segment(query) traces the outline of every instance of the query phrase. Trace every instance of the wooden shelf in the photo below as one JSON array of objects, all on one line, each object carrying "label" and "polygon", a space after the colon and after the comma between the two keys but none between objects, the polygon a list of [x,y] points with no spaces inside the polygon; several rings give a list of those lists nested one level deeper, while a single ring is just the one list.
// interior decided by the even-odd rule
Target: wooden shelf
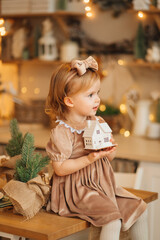
[{"label": "wooden shelf", "polygon": [[[4,61],[4,62],[2,61],[3,64],[15,64],[20,65],[27,64],[44,65],[58,65],[62,63],[62,61],[58,60],[46,61],[48,60],[41,60],[37,58],[36,59],[22,60],[18,60]],[[135,67],[144,67],[155,68],[159,68],[160,70],[160,62],[158,63],[154,63],[146,62],[142,60],[136,60],[138,61],[134,60],[136,61],[124,61],[122,65],[124,66]]]},{"label": "wooden shelf", "polygon": [[128,9],[128,12],[132,13],[136,13],[140,11],[145,13],[148,14],[156,14],[154,13],[160,14],[160,9],[157,8],[153,6],[151,6],[150,9],[146,10],[141,9],[137,10],[136,10],[132,8],[133,9]]},{"label": "wooden shelf", "polygon": [[18,60],[4,61],[4,62],[2,61],[3,64],[15,64],[19,65],[26,64],[33,64],[46,65],[44,64],[49,65],[57,65],[62,63],[62,61],[58,60],[46,61],[48,60],[41,60],[37,58],[36,59],[22,60]]},{"label": "wooden shelf", "polygon": [[57,17],[59,16],[63,17],[61,16],[66,17],[84,17],[85,15],[85,13],[72,12],[64,11],[55,11],[57,12],[41,13],[30,13],[18,14],[20,13],[14,14],[1,14],[1,17],[6,18],[22,18],[27,17],[25,18],[34,17],[50,17],[48,16],[55,17],[53,16]]},{"label": "wooden shelf", "polygon": [[159,68],[160,70],[160,62],[158,63],[144,62],[146,61],[140,60],[135,61],[137,60],[133,61],[130,61],[126,62],[128,61],[124,62],[123,66],[124,64],[124,66],[137,67],[144,67],[155,68]]}]

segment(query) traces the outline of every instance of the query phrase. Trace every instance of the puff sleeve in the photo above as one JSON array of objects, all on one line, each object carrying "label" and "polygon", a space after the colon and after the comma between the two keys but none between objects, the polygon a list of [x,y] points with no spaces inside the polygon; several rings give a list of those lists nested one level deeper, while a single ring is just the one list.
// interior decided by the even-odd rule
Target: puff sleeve
[{"label": "puff sleeve", "polygon": [[57,128],[52,129],[51,132],[50,139],[46,147],[47,154],[48,154],[52,161],[58,161],[62,162],[67,159],[69,159],[72,153],[72,149],[73,143],[72,134],[69,129],[66,128],[62,126],[59,125],[55,127]]}]

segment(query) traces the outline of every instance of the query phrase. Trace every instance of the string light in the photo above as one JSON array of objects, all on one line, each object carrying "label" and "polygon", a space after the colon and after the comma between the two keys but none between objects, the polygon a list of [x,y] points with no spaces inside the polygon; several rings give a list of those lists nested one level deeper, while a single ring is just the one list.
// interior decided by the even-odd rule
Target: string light
[{"label": "string light", "polygon": [[125,129],[123,128],[120,129],[120,134],[124,135]]},{"label": "string light", "polygon": [[90,18],[91,16],[92,18],[93,14],[92,12],[88,12],[87,11],[86,16]]},{"label": "string light", "polygon": [[5,36],[6,34],[6,30],[4,26],[3,27],[4,22],[5,22],[3,18],[0,18],[0,36]]},{"label": "string light", "polygon": [[85,9],[85,11],[88,11],[86,12],[91,11],[91,7],[90,6],[86,6]]},{"label": "string light", "polygon": [[83,0],[84,3],[88,5],[85,6],[86,16],[86,17],[91,18],[93,17],[92,5],[91,0]]},{"label": "string light", "polygon": [[152,123],[155,119],[155,116],[152,114],[149,115],[149,119]]},{"label": "string light", "polygon": [[124,60],[120,59],[118,61],[119,66],[120,65],[124,65]]},{"label": "string light", "polygon": [[23,94],[27,93],[27,87],[23,87],[22,86],[21,91]]},{"label": "string light", "polygon": [[141,11],[138,12],[138,17],[140,18],[144,18],[144,13]]},{"label": "string light", "polygon": [[125,138],[126,137],[129,137],[130,135],[130,133],[127,129],[124,133]]},{"label": "string light", "polygon": [[1,36],[5,36],[6,34],[6,32],[5,27],[0,27],[0,34]]},{"label": "string light", "polygon": [[120,112],[123,114],[125,114],[127,111],[126,105],[124,104],[120,104]]},{"label": "string light", "polygon": [[103,104],[101,104],[99,108],[101,112],[104,112],[106,110],[106,106]]},{"label": "string light", "polygon": [[4,24],[4,19],[2,18],[0,18],[0,26]]}]

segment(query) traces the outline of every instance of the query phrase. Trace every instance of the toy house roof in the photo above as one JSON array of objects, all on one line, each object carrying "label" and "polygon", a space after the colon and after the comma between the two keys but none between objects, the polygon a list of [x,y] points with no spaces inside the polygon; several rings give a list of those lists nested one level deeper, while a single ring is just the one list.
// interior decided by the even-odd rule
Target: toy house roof
[{"label": "toy house roof", "polygon": [[99,128],[105,133],[111,133],[112,131],[108,124],[106,122],[102,123],[98,122],[100,121],[94,120],[88,120],[88,125],[85,129],[84,134],[83,132],[83,137],[92,137],[92,136],[97,125],[98,125]]}]

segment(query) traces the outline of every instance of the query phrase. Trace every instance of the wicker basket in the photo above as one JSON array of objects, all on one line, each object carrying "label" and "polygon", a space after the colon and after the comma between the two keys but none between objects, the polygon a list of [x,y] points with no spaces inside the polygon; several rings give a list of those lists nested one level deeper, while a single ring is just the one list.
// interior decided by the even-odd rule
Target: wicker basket
[{"label": "wicker basket", "polygon": [[15,118],[16,118],[18,122],[23,123],[40,123],[46,126],[50,125],[49,124],[49,119],[47,115],[46,115],[44,110],[45,108],[45,101],[43,100],[33,100],[28,104],[18,105],[17,103],[15,106]]}]

